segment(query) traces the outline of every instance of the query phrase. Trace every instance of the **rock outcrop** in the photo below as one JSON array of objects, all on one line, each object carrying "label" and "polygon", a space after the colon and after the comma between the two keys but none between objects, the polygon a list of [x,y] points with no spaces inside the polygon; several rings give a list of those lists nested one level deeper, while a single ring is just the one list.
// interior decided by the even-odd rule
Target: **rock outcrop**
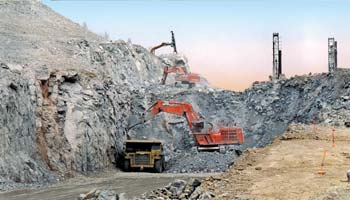
[{"label": "rock outcrop", "polygon": [[163,64],[160,58],[153,56],[143,47],[122,41],[107,41],[76,24],[55,13],[39,1],[9,1],[0,1],[0,27],[5,31],[0,34],[0,40],[2,44],[0,48],[1,74],[1,89],[2,118],[0,162],[0,179],[3,184],[1,188],[10,187],[11,183],[44,183],[70,177],[77,173],[84,173],[98,171],[115,164],[117,155],[121,152],[127,120],[130,112],[131,92],[141,86],[145,86],[159,81],[161,77]]},{"label": "rock outcrop", "polygon": [[[36,120],[35,112],[37,107],[35,101],[35,82],[30,77],[22,74],[15,70],[13,70],[16,66],[11,66],[1,63],[0,66],[0,100],[1,104],[0,109],[0,119],[1,123],[0,130],[0,189],[11,188],[11,184],[29,184],[35,182],[47,182],[55,179],[55,177],[47,168],[43,160],[38,153],[39,147],[37,144],[36,129]],[[10,185],[4,183],[11,183]]]}]

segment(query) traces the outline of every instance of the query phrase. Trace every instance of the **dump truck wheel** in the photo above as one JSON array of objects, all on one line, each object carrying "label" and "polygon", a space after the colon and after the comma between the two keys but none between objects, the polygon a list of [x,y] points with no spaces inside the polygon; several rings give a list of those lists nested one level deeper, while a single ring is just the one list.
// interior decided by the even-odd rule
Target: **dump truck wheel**
[{"label": "dump truck wheel", "polygon": [[124,163],[123,167],[124,171],[130,171],[130,161],[128,160],[124,160],[124,161],[123,165]]},{"label": "dump truck wheel", "polygon": [[157,160],[156,160],[154,164],[154,169],[155,167],[156,172],[161,173],[163,170],[163,160],[161,159]]}]

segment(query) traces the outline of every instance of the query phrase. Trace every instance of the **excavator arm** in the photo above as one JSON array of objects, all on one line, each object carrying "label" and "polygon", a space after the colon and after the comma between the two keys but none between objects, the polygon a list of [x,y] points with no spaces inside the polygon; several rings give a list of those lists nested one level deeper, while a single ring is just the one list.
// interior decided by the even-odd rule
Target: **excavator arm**
[{"label": "excavator arm", "polygon": [[159,45],[155,46],[150,50],[151,54],[155,55],[155,50],[156,50],[162,47],[167,46],[171,46],[173,49],[175,54],[176,53],[177,55],[177,50],[175,38],[174,33],[175,32],[171,31],[171,43],[168,43],[164,42]]},{"label": "excavator arm", "polygon": [[166,43],[164,42],[159,45],[152,47],[150,51],[151,54],[155,55],[155,50],[156,50],[162,47],[166,46],[170,46],[173,44],[169,43]]},{"label": "excavator arm", "polygon": [[195,129],[204,128],[204,122],[200,119],[199,115],[195,112],[190,104],[185,102],[178,102],[172,101],[166,102],[159,100],[149,108],[143,120],[144,122],[149,120],[159,113],[162,112],[171,113],[169,114],[174,114],[185,117],[188,124],[191,130]]}]

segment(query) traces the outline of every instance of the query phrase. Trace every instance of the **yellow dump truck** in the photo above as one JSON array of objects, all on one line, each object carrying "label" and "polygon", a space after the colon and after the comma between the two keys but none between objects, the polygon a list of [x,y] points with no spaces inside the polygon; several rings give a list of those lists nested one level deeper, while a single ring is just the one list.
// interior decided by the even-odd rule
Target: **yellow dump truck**
[{"label": "yellow dump truck", "polygon": [[129,171],[132,169],[138,169],[142,170],[147,168],[149,169],[153,169],[157,172],[161,173],[164,169],[165,164],[164,159],[162,142],[157,140],[126,140],[124,147],[124,163],[123,167],[125,171]]}]

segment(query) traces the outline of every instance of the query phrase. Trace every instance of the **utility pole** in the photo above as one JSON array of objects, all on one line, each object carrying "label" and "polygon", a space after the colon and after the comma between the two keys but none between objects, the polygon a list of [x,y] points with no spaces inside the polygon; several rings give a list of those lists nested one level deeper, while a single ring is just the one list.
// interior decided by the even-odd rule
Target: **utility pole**
[{"label": "utility pole", "polygon": [[334,72],[337,68],[337,41],[332,37],[333,38],[328,38],[328,69],[329,73]]},{"label": "utility pole", "polygon": [[276,80],[281,78],[282,70],[282,51],[280,50],[279,43],[280,45],[279,38],[279,33],[273,33],[273,70],[272,79]]}]

